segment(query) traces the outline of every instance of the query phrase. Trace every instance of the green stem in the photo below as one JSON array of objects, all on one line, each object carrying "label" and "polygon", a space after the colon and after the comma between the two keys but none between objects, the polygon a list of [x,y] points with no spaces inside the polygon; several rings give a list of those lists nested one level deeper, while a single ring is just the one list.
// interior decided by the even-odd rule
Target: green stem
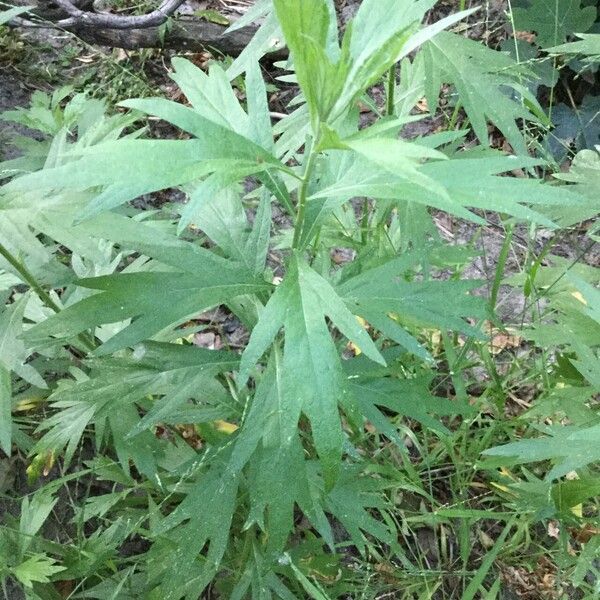
[{"label": "green stem", "polygon": [[395,109],[395,95],[396,73],[396,64],[393,64],[390,68],[388,72],[387,90],[386,105],[386,115],[390,116],[394,115]]},{"label": "green stem", "polygon": [[450,131],[454,129],[456,125],[456,123],[458,119],[459,112],[462,106],[462,104],[459,100],[455,106],[454,110],[447,127]]},{"label": "green stem", "polygon": [[366,245],[368,241],[369,224],[370,210],[369,203],[368,199],[365,199],[364,204],[363,210],[364,210],[361,221],[361,244]]},{"label": "green stem", "polygon": [[299,189],[298,194],[298,208],[292,247],[293,249],[297,249],[300,242],[304,226],[308,188],[312,174],[314,170],[316,160],[318,153],[319,140],[315,140],[310,149],[307,160],[306,165]]},{"label": "green stem", "polygon": [[317,256],[317,251],[319,246],[321,235],[321,227],[318,227],[316,231],[316,235],[314,237],[313,247],[312,251],[312,255],[310,261],[310,262],[311,267],[313,263]]},{"label": "green stem", "polygon": [[[61,308],[44,289],[34,276],[21,261],[20,261],[0,242],[0,255],[18,272],[21,277],[38,296],[46,306],[56,313],[60,312]],[[89,351],[93,350],[96,346],[95,342],[89,338],[84,334],[79,334],[78,338],[86,348]]]},{"label": "green stem", "polygon": [[514,226],[510,224],[506,231],[504,242],[499,255],[493,284],[490,296],[490,305],[492,310],[495,310],[497,304],[498,296],[505,268],[512,242],[514,231]]},{"label": "green stem", "polygon": [[51,297],[41,286],[30,271],[15,257],[14,257],[6,247],[0,243],[0,253],[15,270],[19,273],[22,278],[36,293],[44,303],[48,307],[55,312],[59,312],[61,310]]}]

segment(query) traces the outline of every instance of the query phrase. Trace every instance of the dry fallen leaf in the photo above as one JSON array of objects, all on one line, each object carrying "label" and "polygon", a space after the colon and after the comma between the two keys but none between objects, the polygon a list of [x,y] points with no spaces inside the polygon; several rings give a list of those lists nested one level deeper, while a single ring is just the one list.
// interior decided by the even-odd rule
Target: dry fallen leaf
[{"label": "dry fallen leaf", "polygon": [[201,332],[194,334],[194,345],[199,347],[206,348],[212,350],[218,350],[222,348],[222,342],[220,337],[212,332],[209,331],[205,332]]},{"label": "dry fallen leaf", "polygon": [[519,40],[523,40],[527,42],[528,43],[534,43],[536,39],[536,34],[532,32],[526,31],[515,31],[514,34],[514,38]]},{"label": "dry fallen leaf", "polygon": [[203,444],[201,437],[200,437],[196,428],[193,424],[181,424],[176,426],[176,428],[180,433],[182,437],[190,447],[199,450],[202,448]]},{"label": "dry fallen leaf", "polygon": [[591,524],[585,524],[579,529],[571,529],[569,530],[572,537],[578,542],[583,544],[587,543],[596,536],[600,535],[600,528],[592,526]]},{"label": "dry fallen leaf", "polygon": [[549,537],[556,539],[558,539],[560,535],[560,530],[559,523],[556,521],[550,521],[548,522],[547,531]]},{"label": "dry fallen leaf", "polygon": [[509,328],[503,330],[493,327],[491,323],[485,322],[484,329],[490,337],[489,345],[491,354],[496,355],[509,348],[516,348],[520,346],[523,340],[523,338],[517,334],[516,330]]},{"label": "dry fallen leaf", "polygon": [[485,549],[489,549],[493,547],[495,542],[494,541],[487,533],[481,530],[478,530],[478,537],[480,542]]}]

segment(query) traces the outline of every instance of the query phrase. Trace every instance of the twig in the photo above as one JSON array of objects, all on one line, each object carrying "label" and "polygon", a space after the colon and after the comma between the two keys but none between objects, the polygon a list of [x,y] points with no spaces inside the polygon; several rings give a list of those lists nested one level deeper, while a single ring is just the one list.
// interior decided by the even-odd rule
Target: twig
[{"label": "twig", "polygon": [[144,15],[129,15],[125,16],[103,13],[95,13],[81,10],[77,7],[69,0],[54,0],[56,4],[68,14],[70,18],[58,21],[57,25],[66,28],[80,26],[87,26],[114,29],[140,29],[158,26],[164,23],[177,9],[185,0],[165,0],[156,10]]}]

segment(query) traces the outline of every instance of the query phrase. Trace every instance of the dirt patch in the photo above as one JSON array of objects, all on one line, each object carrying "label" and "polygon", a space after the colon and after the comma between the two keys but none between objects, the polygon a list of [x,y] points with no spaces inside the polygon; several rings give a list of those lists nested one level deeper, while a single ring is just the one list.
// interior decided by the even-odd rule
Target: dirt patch
[{"label": "dirt patch", "polygon": [[[29,103],[31,92],[24,84],[7,69],[0,68],[0,112],[12,109],[19,106],[23,106]],[[14,124],[0,121],[0,159],[6,160],[14,158],[19,154],[17,149],[16,149],[8,143],[16,134],[32,136],[34,133],[21,126]]]}]

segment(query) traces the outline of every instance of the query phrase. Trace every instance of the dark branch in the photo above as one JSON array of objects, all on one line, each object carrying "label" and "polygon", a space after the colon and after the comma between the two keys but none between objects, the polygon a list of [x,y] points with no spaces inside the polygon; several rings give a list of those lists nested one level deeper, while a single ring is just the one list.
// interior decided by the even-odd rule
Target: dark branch
[{"label": "dark branch", "polygon": [[[165,18],[163,13],[158,25],[150,25],[147,19],[151,15],[165,10],[166,2],[157,11],[141,17],[125,17],[93,13],[93,0],[37,0],[33,3],[28,0],[14,0],[14,4],[29,3],[38,4],[31,12],[35,20],[36,16],[40,21],[12,20],[10,26],[33,27],[57,27],[71,32],[90,44],[134,50],[142,48],[168,48],[176,50],[197,52],[204,51],[232,56],[237,56],[244,50],[256,32],[257,26],[253,25],[247,26],[228,32],[226,27],[196,17],[183,15],[173,19],[168,29],[164,31],[161,26]],[[266,61],[281,60],[287,56],[286,49],[281,47],[278,40],[273,40],[273,51],[265,56]],[[131,19],[144,19],[143,26],[136,25],[137,21]],[[115,18],[124,26],[115,29]],[[175,5],[174,1],[167,6],[168,11]],[[111,22],[104,25],[106,17]]]},{"label": "dark branch", "polygon": [[161,26],[185,0],[166,0],[155,10],[144,15],[127,16],[104,13],[97,13],[81,10],[69,0],[53,0],[56,4],[68,14],[69,18],[57,22],[58,26],[68,29],[82,26],[121,30],[132,29],[140,29]]},{"label": "dark branch", "polygon": [[[175,50],[196,52],[205,51],[220,53],[231,56],[237,56],[244,50],[256,32],[256,26],[249,26],[225,33],[226,27],[192,17],[185,16],[173,20],[172,25],[162,36],[159,27],[128,30],[121,30],[83,26],[68,28],[85,41],[97,45],[135,50],[141,48],[170,48]],[[264,58],[268,61],[280,60],[286,56],[286,50],[278,47],[276,51],[269,54]]]}]

